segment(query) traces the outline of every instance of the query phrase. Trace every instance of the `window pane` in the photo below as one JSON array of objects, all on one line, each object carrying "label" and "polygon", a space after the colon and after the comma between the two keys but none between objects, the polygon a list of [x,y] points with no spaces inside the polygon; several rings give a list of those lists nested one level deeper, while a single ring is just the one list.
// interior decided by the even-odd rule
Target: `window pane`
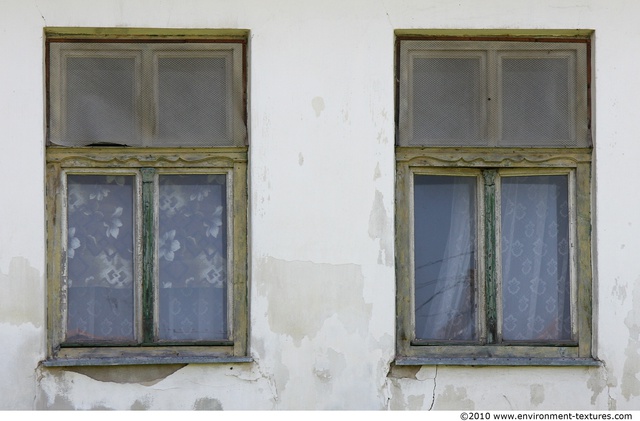
[{"label": "window pane", "polygon": [[571,144],[570,121],[569,78],[569,63],[568,58],[502,58],[502,145],[523,146],[550,146]]},{"label": "window pane", "polygon": [[480,58],[415,58],[413,62],[413,144],[440,145],[480,145],[486,143],[482,131],[482,110],[480,72]]},{"label": "window pane", "polygon": [[159,144],[176,146],[185,145],[203,146],[210,145],[231,145],[228,127],[228,110],[230,106],[227,94],[227,60],[223,58],[160,58],[158,62],[159,82],[158,93],[159,111],[158,126]]},{"label": "window pane", "polygon": [[504,340],[558,340],[571,338],[569,230],[568,201],[568,176],[524,176],[502,178],[501,186],[502,290],[502,334]]},{"label": "window pane", "polygon": [[476,278],[476,177],[416,175],[414,181],[414,198],[415,214],[414,218],[415,276],[415,323],[417,339],[452,340],[472,340],[476,338],[476,294],[475,290]]},{"label": "window pane", "polygon": [[112,341],[134,341],[134,270],[133,257],[134,221],[133,176],[77,175],[69,175],[67,179],[68,197],[67,201],[68,221],[67,254],[68,280],[67,340],[73,342]]},{"label": "window pane", "polygon": [[226,177],[222,175],[160,175],[159,180],[159,234],[158,238],[159,292],[159,324],[158,335],[160,340],[214,340],[227,339],[227,234]]},{"label": "window pane", "polygon": [[67,72],[67,80],[66,114],[67,128],[65,144],[71,145],[104,142],[130,144],[136,141],[135,92],[135,58],[117,58],[71,57],[66,60]]}]

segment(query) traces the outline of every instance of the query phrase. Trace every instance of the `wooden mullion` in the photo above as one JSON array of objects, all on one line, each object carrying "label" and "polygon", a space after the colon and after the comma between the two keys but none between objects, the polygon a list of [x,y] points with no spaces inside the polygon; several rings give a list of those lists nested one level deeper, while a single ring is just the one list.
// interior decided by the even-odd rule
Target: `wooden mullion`
[{"label": "wooden mullion", "polygon": [[496,232],[496,189],[495,182],[497,170],[483,170],[484,186],[484,228],[485,242],[484,246],[485,262],[485,312],[487,335],[487,342],[491,344],[497,341],[497,281]]},{"label": "wooden mullion", "polygon": [[155,261],[155,187],[156,171],[152,168],[142,168],[142,234],[143,238],[142,257],[142,335],[143,343],[152,343],[155,337],[154,320],[154,283]]}]

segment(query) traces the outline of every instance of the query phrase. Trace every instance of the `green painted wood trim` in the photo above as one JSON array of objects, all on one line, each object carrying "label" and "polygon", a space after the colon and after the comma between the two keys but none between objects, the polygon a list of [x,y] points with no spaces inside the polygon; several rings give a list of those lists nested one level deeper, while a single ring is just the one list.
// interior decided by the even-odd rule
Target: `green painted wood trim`
[{"label": "green painted wood trim", "polygon": [[[592,293],[593,287],[592,268],[591,215],[591,148],[544,150],[504,150],[497,148],[440,148],[396,147],[396,217],[395,221],[396,275],[396,353],[401,361],[414,361],[417,365],[441,364],[448,365],[594,365],[601,364],[593,356],[592,329]],[[411,176],[414,172],[429,168],[430,173],[438,173],[437,167],[446,173],[454,169],[476,168],[496,173],[506,168],[521,169],[525,173],[532,173],[536,171],[569,173],[575,171],[576,242],[577,280],[577,336],[574,341],[553,343],[491,343],[475,345],[471,344],[432,344],[412,343],[413,330],[411,288],[412,277],[410,236],[411,232]],[[484,235],[495,235],[496,226],[491,230],[485,229]],[[478,362],[479,358],[486,362]]]},{"label": "green painted wood trim", "polygon": [[118,147],[81,147],[75,148],[55,146],[48,146],[46,152],[47,162],[59,163],[62,168],[75,167],[128,168],[151,167],[195,167],[232,168],[236,162],[247,162],[247,147],[193,148],[140,148]]},{"label": "green painted wood trim", "polygon": [[495,343],[497,339],[497,320],[496,287],[497,283],[496,256],[496,190],[495,181],[497,172],[494,170],[486,170],[482,172],[484,183],[484,243],[485,289],[485,305],[487,337],[486,339],[488,343]]},{"label": "green painted wood trim", "polygon": [[201,38],[210,39],[214,38],[221,39],[232,39],[237,40],[248,39],[250,32],[248,29],[236,29],[232,28],[226,29],[194,28],[145,28],[123,27],[45,27],[44,32],[45,36],[50,39],[61,38],[105,39],[124,38],[129,38],[147,40],[158,38],[171,39],[194,39]]},{"label": "green painted wood trim", "polygon": [[155,185],[156,173],[153,168],[141,168],[142,180],[142,240],[143,244],[142,251],[142,337],[143,343],[150,343],[154,342],[154,297],[155,251]]},{"label": "green painted wood trim", "polygon": [[591,37],[595,31],[590,29],[511,29],[507,28],[499,29],[397,29],[393,32],[397,38],[412,38],[417,37],[421,38],[450,37],[459,37],[463,38],[467,37],[478,38],[494,37],[505,38],[566,38],[587,39]]},{"label": "green painted wood trim", "polygon": [[414,166],[439,166],[484,167],[492,168],[497,167],[539,167],[543,166],[566,167],[575,167],[581,163],[591,163],[591,148],[561,148],[557,149],[541,148],[491,148],[483,147],[479,148],[465,147],[410,147],[396,146],[396,161],[401,162],[407,162]]},{"label": "green painted wood trim", "polygon": [[396,278],[396,350],[399,355],[408,355],[411,351],[411,342],[414,337],[413,314],[414,309],[412,296],[413,292],[412,283],[414,278],[413,273],[411,250],[412,221],[410,207],[411,197],[412,174],[407,164],[398,162],[396,173],[395,216],[395,256]]},{"label": "green painted wood trim", "polygon": [[579,346],[579,353],[581,357],[592,357],[592,334],[593,300],[592,246],[591,235],[592,231],[591,214],[591,165],[583,164],[576,169],[576,238],[577,244],[576,248],[577,268],[577,304],[578,308],[577,331]]},{"label": "green painted wood trim", "polygon": [[232,175],[232,233],[233,273],[232,278],[227,281],[232,283],[227,287],[232,295],[233,312],[232,316],[233,320],[228,321],[228,325],[232,327],[233,355],[238,356],[247,355],[249,322],[248,316],[249,308],[248,299],[249,295],[248,280],[248,186],[247,164],[243,163],[235,163]]}]

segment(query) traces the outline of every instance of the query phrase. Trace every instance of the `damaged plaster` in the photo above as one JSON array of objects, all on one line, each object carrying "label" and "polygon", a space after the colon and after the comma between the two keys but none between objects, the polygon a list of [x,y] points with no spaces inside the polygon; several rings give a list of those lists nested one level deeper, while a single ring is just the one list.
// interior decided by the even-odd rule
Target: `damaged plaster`
[{"label": "damaged plaster", "polygon": [[98,381],[104,382],[121,383],[136,383],[148,386],[153,385],[164,379],[186,366],[186,364],[180,365],[168,365],[114,366],[88,366],[70,367],[66,370],[81,374]]},{"label": "damaged plaster", "polygon": [[[42,276],[38,270],[32,266],[28,260],[22,257],[13,257],[10,262],[8,274],[0,273],[0,286],[3,292],[0,296],[0,309],[2,309],[2,322],[18,325],[29,323],[37,327],[42,327],[45,319],[43,301],[44,303],[44,284]],[[15,299],[18,297],[24,297],[28,295],[29,299]]]},{"label": "damaged plaster", "polygon": [[382,193],[378,190],[376,190],[372,207],[369,218],[369,227],[368,232],[371,239],[378,239],[380,243],[380,248],[378,258],[378,263],[388,266],[392,266],[394,261],[393,257],[392,230],[392,220],[388,215],[385,207]]},{"label": "damaged plaster", "polygon": [[363,296],[364,279],[360,267],[352,264],[344,264],[336,265],[297,261],[285,261],[272,258],[267,258],[262,260],[258,266],[262,281],[258,286],[259,293],[268,299],[267,317],[272,331],[290,336],[298,347],[304,338],[313,339],[318,333],[326,320],[336,315],[347,332],[365,335],[368,331],[372,308],[371,304],[365,303]]},{"label": "damaged plaster", "polygon": [[640,287],[636,287],[633,291],[632,303],[632,307],[624,321],[629,333],[628,342],[625,351],[625,359],[621,384],[621,388],[622,394],[627,401],[632,397],[640,396],[640,381],[637,374],[640,373]]}]

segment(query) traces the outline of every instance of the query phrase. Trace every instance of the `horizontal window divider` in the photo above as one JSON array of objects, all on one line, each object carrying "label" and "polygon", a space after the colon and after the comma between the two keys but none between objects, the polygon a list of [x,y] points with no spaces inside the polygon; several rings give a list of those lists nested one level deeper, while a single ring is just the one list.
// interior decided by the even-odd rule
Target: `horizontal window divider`
[{"label": "horizontal window divider", "polygon": [[446,357],[404,357],[395,359],[395,364],[399,366],[433,365],[444,366],[578,366],[582,367],[587,366],[602,366],[602,362],[593,358],[546,358],[524,357],[497,358],[477,357],[452,358]]},{"label": "horizontal window divider", "polygon": [[530,346],[537,347],[545,346],[546,347],[576,347],[579,345],[577,341],[556,341],[552,342],[536,341],[503,341],[498,344],[506,347]]},{"label": "horizontal window divider", "polygon": [[415,339],[410,342],[411,346],[474,346],[481,347],[484,343],[477,341],[458,341],[436,340],[425,340]]},{"label": "horizontal window divider", "polygon": [[591,163],[591,148],[574,148],[538,149],[534,148],[522,149],[500,148],[449,148],[427,147],[415,147],[397,146],[396,151],[396,159],[398,163],[406,163],[412,166],[453,166],[451,165],[470,167],[536,167],[545,166],[574,167],[581,163]]},{"label": "horizontal window divider", "polygon": [[231,168],[237,163],[247,163],[247,147],[211,148],[120,148],[113,147],[101,148],[87,148],[47,147],[47,162],[60,164],[62,168],[72,167],[111,168],[132,168],[147,167],[166,168],[187,166],[192,167]]},{"label": "horizontal window divider", "polygon": [[139,345],[142,347],[153,347],[155,348],[165,346],[189,347],[202,346],[233,346],[234,342],[230,340],[220,340],[218,341],[192,341],[188,342],[166,341],[158,341],[150,343],[143,343]]}]

